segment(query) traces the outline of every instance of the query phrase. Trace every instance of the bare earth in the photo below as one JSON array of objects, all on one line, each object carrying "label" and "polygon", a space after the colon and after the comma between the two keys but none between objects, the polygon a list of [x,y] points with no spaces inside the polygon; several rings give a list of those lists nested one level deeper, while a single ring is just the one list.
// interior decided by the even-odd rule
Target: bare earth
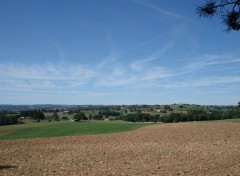
[{"label": "bare earth", "polygon": [[240,175],[240,123],[225,122],[209,123],[184,123],[157,125],[145,127],[134,131],[122,133],[106,135],[97,135],[40,139],[5,141],[0,141],[0,175],[101,175],[163,175],[208,175],[225,176]]}]

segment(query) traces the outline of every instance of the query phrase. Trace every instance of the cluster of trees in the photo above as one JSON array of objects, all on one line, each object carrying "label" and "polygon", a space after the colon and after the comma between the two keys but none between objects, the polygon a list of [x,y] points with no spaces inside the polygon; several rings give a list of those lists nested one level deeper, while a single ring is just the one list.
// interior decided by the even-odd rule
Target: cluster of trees
[{"label": "cluster of trees", "polygon": [[186,114],[182,113],[171,113],[171,114],[160,117],[160,121],[166,123],[177,122],[196,121],[202,121],[215,120],[219,120],[236,118],[240,118],[240,113],[238,110],[220,111],[214,111],[208,112],[201,110],[193,110]]},{"label": "cluster of trees", "polygon": [[99,114],[95,114],[97,115],[93,115],[92,118],[92,119],[97,120],[103,120],[103,115]]},{"label": "cluster of trees", "polygon": [[80,112],[79,112],[73,116],[73,119],[76,121],[84,120],[88,120],[88,119],[85,114],[86,113]]},{"label": "cluster of trees", "polygon": [[165,123],[178,122],[197,121],[217,120],[228,119],[236,118],[240,118],[240,111],[238,110],[219,111],[215,111],[207,112],[203,110],[193,110],[188,113],[171,113],[168,115],[161,116],[159,115],[151,115],[147,113],[142,113],[128,114],[125,116],[119,117],[116,119],[121,120],[133,122],[161,122]]},{"label": "cluster of trees", "polygon": [[106,117],[113,116],[120,116],[121,114],[120,112],[108,110],[102,110],[104,111],[99,111],[99,113],[97,114],[93,114],[95,115],[89,114],[88,118],[85,114],[85,113],[80,111],[73,116],[73,118],[75,121],[86,120],[103,120],[105,115]]},{"label": "cluster of trees", "polygon": [[117,119],[127,121],[134,122],[156,122],[160,120],[160,115],[151,115],[147,113],[137,113],[133,114],[128,114],[125,116],[119,118]]},{"label": "cluster of trees", "polygon": [[[52,116],[50,118],[51,118],[56,121],[59,121],[59,114],[58,116],[57,112],[54,112]],[[50,120],[51,119],[49,119],[49,120]]]},{"label": "cluster of trees", "polygon": [[28,110],[24,111],[20,111],[20,115],[24,117],[31,117],[32,119],[41,120],[45,119],[45,115],[39,110]]},{"label": "cluster of trees", "polygon": [[0,114],[0,126],[7,125],[17,124],[18,122],[18,116],[16,115],[10,115],[4,114]]},{"label": "cluster of trees", "polygon": [[89,114],[89,116],[87,117],[84,112],[79,112],[77,113],[73,116],[74,121],[75,120],[76,121],[85,120],[89,120],[87,119],[92,120],[103,120],[103,114],[106,115],[104,113],[94,114],[96,115]]},{"label": "cluster of trees", "polygon": [[99,115],[112,116],[117,116],[121,115],[121,113],[116,111],[106,110],[105,111],[101,111],[100,110]]},{"label": "cluster of trees", "polygon": [[164,110],[173,111],[172,107],[169,105],[164,105]]}]

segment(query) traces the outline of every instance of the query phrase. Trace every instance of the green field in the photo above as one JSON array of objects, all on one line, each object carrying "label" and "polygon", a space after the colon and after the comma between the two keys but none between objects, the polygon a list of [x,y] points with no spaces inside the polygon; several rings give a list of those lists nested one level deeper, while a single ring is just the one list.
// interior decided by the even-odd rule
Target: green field
[{"label": "green field", "polygon": [[0,129],[0,140],[24,139],[31,138],[44,138],[49,137],[72,136],[83,135],[94,134],[102,134],[122,132],[131,130],[139,128],[147,125],[148,124],[136,123],[131,123],[119,121],[89,121],[75,122],[65,121],[62,121],[58,122],[49,122],[31,123],[19,125],[1,126]]}]

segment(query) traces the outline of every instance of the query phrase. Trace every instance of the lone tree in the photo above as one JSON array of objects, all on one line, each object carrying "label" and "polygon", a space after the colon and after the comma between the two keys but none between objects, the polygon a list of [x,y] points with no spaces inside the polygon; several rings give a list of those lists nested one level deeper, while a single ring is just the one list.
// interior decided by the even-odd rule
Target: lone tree
[{"label": "lone tree", "polygon": [[198,6],[197,6],[196,10],[197,14],[201,17],[208,17],[210,18],[215,15],[219,15],[225,25],[227,26],[226,31],[229,31],[234,30],[239,31],[240,29],[240,0],[205,0],[205,1],[204,5]]},{"label": "lone tree", "polygon": [[59,120],[59,116],[58,116],[57,112],[54,112],[53,116],[52,116],[55,121],[58,121]]},{"label": "lone tree", "polygon": [[73,116],[73,118],[75,121],[86,120],[88,119],[85,114],[86,113],[80,112],[79,112]]}]

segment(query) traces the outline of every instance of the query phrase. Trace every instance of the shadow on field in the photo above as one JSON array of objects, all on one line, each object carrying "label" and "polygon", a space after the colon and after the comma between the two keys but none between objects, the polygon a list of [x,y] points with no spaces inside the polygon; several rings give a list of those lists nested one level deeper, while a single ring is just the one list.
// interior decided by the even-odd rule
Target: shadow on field
[{"label": "shadow on field", "polygon": [[6,169],[17,168],[18,166],[4,165],[0,165],[0,170]]}]

